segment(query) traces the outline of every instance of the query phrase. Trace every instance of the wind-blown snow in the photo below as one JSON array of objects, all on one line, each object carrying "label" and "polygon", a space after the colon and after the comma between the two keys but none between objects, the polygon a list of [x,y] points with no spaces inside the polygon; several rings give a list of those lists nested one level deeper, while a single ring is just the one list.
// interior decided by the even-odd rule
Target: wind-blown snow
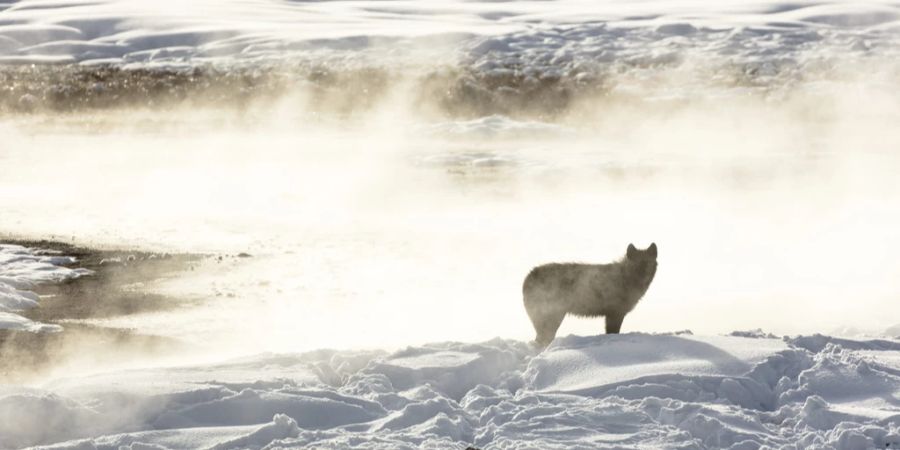
[{"label": "wind-blown snow", "polygon": [[58,325],[50,325],[32,321],[16,313],[38,306],[39,296],[31,290],[39,283],[58,283],[92,273],[88,270],[81,268],[69,268],[64,266],[75,263],[75,258],[59,255],[58,252],[28,248],[22,246],[0,244],[0,329],[24,330],[36,332],[62,330]]},{"label": "wind-blown snow", "polygon": [[378,351],[319,351],[301,354],[272,354],[206,365],[135,370],[61,379],[34,388],[8,387],[0,390],[0,447],[9,448],[52,443],[56,449],[321,448],[465,448],[468,444],[484,449],[553,448],[578,449],[637,447],[754,449],[764,447],[861,449],[900,446],[900,353],[900,341],[839,339],[821,335],[779,339],[758,333],[736,333],[730,336],[696,336],[679,333],[658,335],[632,334],[561,338],[541,354],[522,342],[498,339],[478,344],[444,343],[413,347],[389,354]]}]

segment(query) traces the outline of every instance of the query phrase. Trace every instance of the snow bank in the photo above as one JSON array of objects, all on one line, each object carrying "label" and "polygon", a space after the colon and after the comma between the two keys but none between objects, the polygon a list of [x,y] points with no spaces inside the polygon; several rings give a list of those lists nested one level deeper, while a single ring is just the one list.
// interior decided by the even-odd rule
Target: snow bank
[{"label": "snow bank", "polygon": [[666,335],[625,334],[620,336],[564,337],[539,354],[526,343],[499,339],[477,344],[441,343],[409,348],[389,354],[377,351],[322,351],[292,355],[262,355],[219,364],[119,372],[58,380],[34,389],[11,387],[0,389],[0,447],[11,448],[45,443],[56,449],[319,448],[501,448],[611,448],[636,447],[757,449],[762,447],[863,449],[900,446],[900,352],[884,343],[897,341],[834,340],[822,346],[798,345],[810,337],[780,339],[764,335],[698,336],[683,333]]},{"label": "snow bank", "polygon": [[58,283],[92,273],[86,269],[64,267],[75,262],[75,258],[61,255],[53,251],[33,249],[15,245],[0,244],[0,329],[25,330],[35,332],[60,331],[61,327],[31,321],[15,313],[38,306],[39,296],[31,290],[35,285],[45,283]]},{"label": "snow bank", "polygon": [[400,0],[374,2],[336,1],[320,2],[260,0],[207,0],[184,3],[119,0],[97,0],[60,3],[44,0],[26,0],[0,6],[0,61],[15,63],[104,63],[179,66],[211,62],[257,61],[303,56],[321,59],[376,50],[381,60],[406,61],[424,55],[446,62],[447,50],[458,50],[482,69],[524,70],[580,71],[584,64],[622,60],[650,64],[680,59],[681,48],[697,48],[712,56],[762,56],[778,53],[785,57],[823,40],[840,47],[869,51],[890,41],[900,22],[900,4],[895,1],[873,2],[759,1],[750,3],[733,1],[630,2],[618,0],[594,2],[571,0],[510,2],[443,0],[424,2]]}]

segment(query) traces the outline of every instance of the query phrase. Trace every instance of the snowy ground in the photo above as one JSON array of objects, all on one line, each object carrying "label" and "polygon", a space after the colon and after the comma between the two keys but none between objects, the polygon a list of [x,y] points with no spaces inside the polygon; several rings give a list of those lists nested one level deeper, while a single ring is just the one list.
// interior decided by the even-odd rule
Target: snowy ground
[{"label": "snowy ground", "polygon": [[51,444],[60,449],[405,448],[462,449],[469,445],[487,449],[700,448],[828,448],[849,449],[892,448],[900,444],[900,340],[848,340],[819,335],[779,339],[754,332],[727,336],[696,336],[686,333],[651,335],[638,333],[613,336],[563,337],[539,355],[525,343],[500,339],[477,344],[437,343],[393,352],[324,350],[301,354],[270,354],[206,365],[152,368],[59,379],[34,388],[5,387],[0,392],[0,447],[13,448],[36,444]]},{"label": "snowy ground", "polygon": [[[414,346],[391,352],[380,350],[320,350],[304,353],[270,353],[204,364],[171,365],[122,370],[96,369],[26,385],[0,385],[0,449],[44,445],[58,449],[427,448],[585,448],[826,448],[849,449],[890,448],[900,443],[900,341],[894,339],[856,339],[814,335],[781,338],[757,331],[695,337],[687,332],[561,337],[541,353],[525,342],[498,338],[482,343],[445,342]],[[58,282],[82,273],[52,264],[74,262],[63,256],[37,256],[43,252],[7,244],[0,265],[6,283]],[[32,323],[25,330],[32,332],[58,331]],[[26,290],[10,291],[31,301]]]}]

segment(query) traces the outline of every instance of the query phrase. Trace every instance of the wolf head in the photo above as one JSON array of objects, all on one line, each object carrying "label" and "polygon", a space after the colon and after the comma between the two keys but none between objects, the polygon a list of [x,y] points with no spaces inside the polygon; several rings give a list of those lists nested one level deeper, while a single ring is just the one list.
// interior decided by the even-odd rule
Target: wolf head
[{"label": "wolf head", "polygon": [[646,286],[652,281],[657,269],[657,246],[653,242],[646,250],[638,250],[633,244],[629,244],[626,252],[626,256],[625,260],[628,266],[632,268],[632,274],[636,277],[636,281],[641,285]]},{"label": "wolf head", "polygon": [[651,245],[645,250],[640,250],[636,248],[633,244],[629,244],[626,253],[626,258],[632,261],[638,262],[643,261],[650,261],[655,262],[657,258],[657,247],[655,243],[651,243]]}]

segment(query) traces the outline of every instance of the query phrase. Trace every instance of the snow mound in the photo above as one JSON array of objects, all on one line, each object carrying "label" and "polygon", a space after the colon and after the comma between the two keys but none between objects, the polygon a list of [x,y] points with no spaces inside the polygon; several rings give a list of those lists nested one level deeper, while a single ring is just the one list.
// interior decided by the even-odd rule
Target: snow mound
[{"label": "snow mound", "polygon": [[595,396],[613,390],[622,383],[628,383],[639,378],[650,378],[675,373],[687,376],[711,376],[716,377],[741,376],[773,354],[788,348],[780,340],[762,339],[755,345],[747,346],[748,339],[727,336],[710,338],[679,335],[671,336],[666,335],[650,336],[629,334],[606,337],[599,346],[595,338],[573,336],[556,341],[552,352],[547,352],[534,359],[526,375],[531,386],[544,391],[569,392]]},{"label": "snow mound", "polygon": [[524,342],[497,339],[479,344],[443,343],[412,347],[389,354],[378,351],[320,351],[302,354],[262,355],[223,363],[110,373],[52,381],[39,388],[7,387],[0,392],[0,448],[45,444],[57,449],[320,448],[512,448],[621,448],[625,447],[710,448],[813,447],[847,449],[900,446],[900,352],[881,341],[837,339],[820,348],[794,344],[811,337],[774,338],[758,332],[753,336],[695,336],[682,333],[663,335],[632,334],[561,338],[540,354]]},{"label": "snow mound", "polygon": [[56,325],[51,325],[34,322],[15,313],[38,306],[39,296],[31,290],[38,284],[47,283],[59,283],[90,274],[88,269],[64,267],[76,263],[75,258],[59,255],[52,251],[26,248],[22,246],[0,244],[0,329],[23,330],[35,332],[59,331],[63,328]]}]

